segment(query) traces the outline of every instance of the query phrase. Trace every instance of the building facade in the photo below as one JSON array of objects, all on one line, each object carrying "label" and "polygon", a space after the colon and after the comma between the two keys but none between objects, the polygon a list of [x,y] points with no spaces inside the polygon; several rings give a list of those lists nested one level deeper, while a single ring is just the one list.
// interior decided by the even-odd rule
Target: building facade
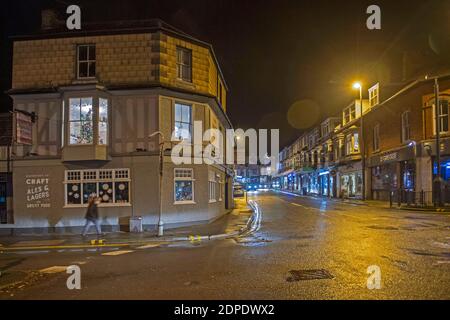
[{"label": "building facade", "polygon": [[[433,182],[437,174],[436,147],[436,129],[434,77],[423,77],[408,83],[386,87],[375,84],[368,89],[367,94],[368,99],[355,100],[343,109],[340,116],[327,119],[318,126],[309,130],[281,152],[279,170],[274,180],[280,189],[299,193],[339,198],[350,198],[361,199],[365,190],[364,199],[405,202],[425,205],[433,203]],[[449,118],[450,76],[446,74],[437,77],[439,85],[439,103],[440,151],[441,155],[440,164],[441,177],[444,182],[442,193],[445,202],[450,202],[450,128]],[[365,155],[365,164],[363,167],[362,154],[363,150]],[[363,133],[361,129],[361,116],[363,116]]]},{"label": "building facade", "polygon": [[[99,206],[103,225],[116,229],[120,220],[133,216],[143,216],[144,226],[156,225],[158,217],[160,193],[162,198],[162,219],[166,226],[173,226],[212,221],[232,209],[232,167],[220,164],[186,164],[176,165],[171,161],[170,152],[175,144],[184,139],[192,142],[195,134],[203,135],[205,129],[214,128],[223,131],[232,127],[226,113],[227,87],[212,47],[158,20],[151,20],[137,26],[114,26],[103,31],[86,26],[82,32],[62,32],[50,29],[32,36],[14,37],[12,87],[9,93],[13,100],[15,113],[25,113],[33,115],[31,143],[26,145],[15,144],[12,149],[13,197],[13,215],[1,228],[5,229],[39,228],[61,230],[78,228],[82,225],[89,195],[97,195],[103,200]],[[161,136],[149,137],[156,131],[162,132],[167,142],[164,146],[164,167],[162,189],[159,191],[159,146]],[[203,127],[201,132],[194,132],[193,121],[201,121]],[[210,143],[204,140],[201,147]]]}]

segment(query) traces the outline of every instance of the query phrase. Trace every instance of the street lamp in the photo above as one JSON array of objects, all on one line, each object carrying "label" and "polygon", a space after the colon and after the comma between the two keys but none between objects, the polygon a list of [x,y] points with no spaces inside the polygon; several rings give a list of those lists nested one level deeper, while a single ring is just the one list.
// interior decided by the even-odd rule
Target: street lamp
[{"label": "street lamp", "polygon": [[361,127],[360,133],[360,137],[359,142],[361,150],[361,154],[362,176],[362,199],[364,202],[365,198],[365,151],[364,140],[363,111],[363,106],[362,89],[362,85],[360,82],[356,82],[354,83],[353,84],[353,89],[358,90],[359,90],[360,106],[360,113],[361,111],[360,120],[360,124],[361,122],[360,129]]},{"label": "street lamp", "polygon": [[158,236],[163,236],[163,231],[162,210],[162,184],[163,174],[164,152],[164,145],[166,142],[164,136],[164,135],[161,131],[157,131],[148,136],[151,138],[158,135],[160,136],[159,149],[159,209],[158,230]]}]

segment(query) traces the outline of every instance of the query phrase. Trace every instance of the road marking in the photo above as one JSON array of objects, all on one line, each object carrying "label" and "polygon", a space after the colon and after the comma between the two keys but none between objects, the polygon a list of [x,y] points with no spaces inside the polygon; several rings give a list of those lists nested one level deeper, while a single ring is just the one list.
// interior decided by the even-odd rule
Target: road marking
[{"label": "road marking", "polygon": [[161,245],[159,244],[149,244],[145,245],[142,246],[136,248],[138,249],[146,249],[151,248],[158,247]]},{"label": "road marking", "polygon": [[39,270],[39,272],[44,273],[50,273],[48,274],[64,272],[67,270],[67,266],[53,266],[51,267],[50,267]]},{"label": "road marking", "polygon": [[19,241],[15,243],[10,245],[10,247],[24,247],[29,246],[27,247],[34,246],[47,246],[60,245],[66,241],[67,240],[28,240],[26,241]]},{"label": "road marking", "polygon": [[78,248],[83,248],[104,247],[120,247],[129,246],[129,244],[127,243],[123,243],[119,244],[105,244],[96,246],[90,245],[71,245],[51,246],[40,246],[20,247],[4,247],[1,249],[7,251],[24,250],[30,250],[51,249],[57,249]]},{"label": "road marking", "polygon": [[105,253],[104,253],[101,255],[108,256],[114,256],[130,253],[134,251],[131,250],[121,250],[117,251],[113,251]]}]

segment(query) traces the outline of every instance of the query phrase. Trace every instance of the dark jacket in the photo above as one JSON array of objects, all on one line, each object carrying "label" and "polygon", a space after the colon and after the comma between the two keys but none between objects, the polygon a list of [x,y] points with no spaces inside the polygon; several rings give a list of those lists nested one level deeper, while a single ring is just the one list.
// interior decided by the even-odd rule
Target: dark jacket
[{"label": "dark jacket", "polygon": [[96,203],[94,202],[88,206],[87,211],[85,217],[87,220],[94,221],[98,219],[98,207]]}]

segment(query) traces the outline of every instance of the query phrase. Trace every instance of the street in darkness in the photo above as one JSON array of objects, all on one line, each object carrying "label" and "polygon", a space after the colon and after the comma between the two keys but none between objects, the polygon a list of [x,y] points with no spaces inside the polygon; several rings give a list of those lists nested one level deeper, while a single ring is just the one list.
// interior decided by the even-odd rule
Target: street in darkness
[{"label": "street in darkness", "polygon": [[[107,248],[94,250],[64,251],[55,250],[1,253],[1,268],[12,274],[31,274],[52,266],[80,265],[82,272],[82,290],[67,290],[66,283],[68,276],[65,271],[48,275],[12,288],[2,288],[1,299],[178,299],[182,300],[237,299],[448,299],[450,295],[450,240],[449,236],[450,216],[439,214],[377,208],[269,192],[261,192],[250,197],[260,205],[262,212],[262,221],[260,229],[247,237],[202,242],[197,244],[186,243],[140,249],[134,246],[118,249],[129,252],[115,256],[106,256],[102,254],[114,251]],[[381,290],[371,290],[367,289],[367,267],[377,264],[381,270]],[[324,270],[316,273],[317,278],[303,279],[295,275],[310,270]],[[320,279],[324,275],[331,276]]]}]

